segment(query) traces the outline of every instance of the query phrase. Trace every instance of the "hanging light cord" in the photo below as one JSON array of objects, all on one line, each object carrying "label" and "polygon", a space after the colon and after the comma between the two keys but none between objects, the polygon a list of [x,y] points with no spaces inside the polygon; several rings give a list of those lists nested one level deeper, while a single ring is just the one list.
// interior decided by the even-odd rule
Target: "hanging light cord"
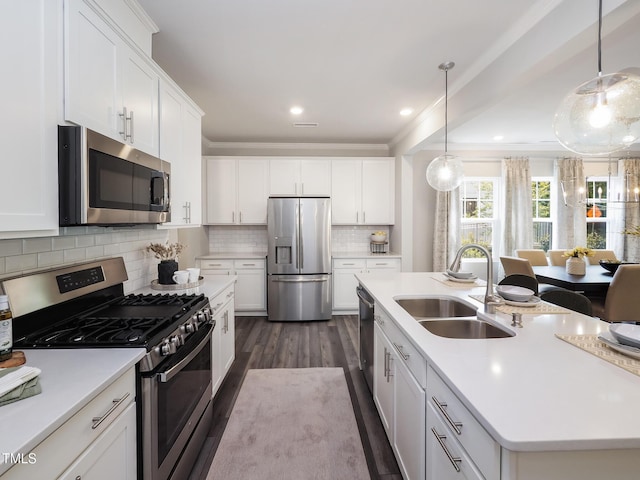
[{"label": "hanging light cord", "polygon": [[445,71],[445,155],[447,154],[448,140],[448,84],[448,68],[446,68]]},{"label": "hanging light cord", "polygon": [[602,73],[601,58],[601,48],[602,26],[602,17],[603,15],[602,11],[603,7],[603,1],[599,0],[599,12],[598,33],[597,54],[598,70],[598,74],[600,77]]}]

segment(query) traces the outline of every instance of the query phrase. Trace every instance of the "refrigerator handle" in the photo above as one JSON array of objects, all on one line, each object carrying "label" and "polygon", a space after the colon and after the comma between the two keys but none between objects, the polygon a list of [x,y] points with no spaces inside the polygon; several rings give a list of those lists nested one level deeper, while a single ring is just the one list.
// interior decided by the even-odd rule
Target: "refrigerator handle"
[{"label": "refrigerator handle", "polygon": [[299,219],[298,223],[299,233],[298,253],[300,266],[301,271],[304,267],[304,248],[303,241],[304,235],[302,234],[303,228],[303,220],[304,222],[303,215],[301,205],[299,205]]},{"label": "refrigerator handle", "polygon": [[295,242],[296,246],[295,251],[295,268],[299,271],[300,250],[299,252],[300,246],[300,206],[298,202],[295,207]]}]

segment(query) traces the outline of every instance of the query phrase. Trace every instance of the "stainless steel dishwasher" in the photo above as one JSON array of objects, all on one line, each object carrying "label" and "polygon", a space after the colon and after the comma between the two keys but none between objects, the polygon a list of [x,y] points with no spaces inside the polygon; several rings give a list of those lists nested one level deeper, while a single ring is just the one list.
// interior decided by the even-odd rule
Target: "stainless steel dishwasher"
[{"label": "stainless steel dishwasher", "polygon": [[370,391],[373,392],[373,371],[374,349],[374,300],[369,293],[360,284],[356,289],[359,300],[359,350],[360,368],[363,372],[365,380]]}]

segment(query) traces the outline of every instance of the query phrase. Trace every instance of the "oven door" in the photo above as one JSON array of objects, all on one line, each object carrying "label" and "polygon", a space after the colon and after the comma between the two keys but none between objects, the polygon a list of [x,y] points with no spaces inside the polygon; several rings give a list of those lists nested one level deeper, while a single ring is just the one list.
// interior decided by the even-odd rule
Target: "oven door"
[{"label": "oven door", "polygon": [[165,480],[173,477],[175,471],[179,471],[178,464],[184,459],[195,458],[202,446],[202,439],[210,427],[211,417],[210,403],[212,394],[212,385],[211,358],[212,354],[211,339],[214,326],[208,324],[201,327],[178,352],[152,372],[141,374],[142,410],[142,421],[143,479]]}]

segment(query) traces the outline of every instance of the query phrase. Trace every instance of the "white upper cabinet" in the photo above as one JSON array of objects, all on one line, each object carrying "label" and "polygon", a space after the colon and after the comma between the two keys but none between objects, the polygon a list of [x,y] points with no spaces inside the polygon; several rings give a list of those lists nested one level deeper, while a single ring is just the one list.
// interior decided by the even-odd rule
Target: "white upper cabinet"
[{"label": "white upper cabinet", "polygon": [[204,157],[206,169],[205,195],[206,199],[206,219],[208,224],[266,224],[268,189],[268,163],[264,158],[230,157]]},{"label": "white upper cabinet", "polygon": [[165,225],[170,227],[181,226],[199,226],[202,222],[202,168],[201,145],[201,113],[192,106],[188,98],[169,82],[163,80],[160,85],[160,158],[171,163],[171,222]]},{"label": "white upper cabinet", "polygon": [[65,90],[64,113],[66,120],[85,126],[117,140],[122,141],[157,157],[159,151],[158,94],[159,77],[150,60],[138,54],[97,12],[94,7],[83,0],[65,0]]},{"label": "white upper cabinet", "polygon": [[331,160],[327,158],[271,158],[269,161],[269,195],[309,195],[327,196],[331,195]]},{"label": "white upper cabinet", "polygon": [[393,158],[337,158],[332,160],[331,174],[332,223],[336,224],[357,225],[355,224],[384,225],[394,223],[395,173],[395,164]]},{"label": "white upper cabinet", "polygon": [[2,158],[0,162],[3,182],[0,192],[0,238],[21,238],[31,236],[49,236],[58,234],[57,159],[57,115],[62,86],[58,81],[62,55],[58,40],[61,33],[58,20],[62,5],[61,0],[34,0],[6,6],[0,18],[0,48],[5,73],[2,77],[4,115],[0,121],[1,131]]}]

